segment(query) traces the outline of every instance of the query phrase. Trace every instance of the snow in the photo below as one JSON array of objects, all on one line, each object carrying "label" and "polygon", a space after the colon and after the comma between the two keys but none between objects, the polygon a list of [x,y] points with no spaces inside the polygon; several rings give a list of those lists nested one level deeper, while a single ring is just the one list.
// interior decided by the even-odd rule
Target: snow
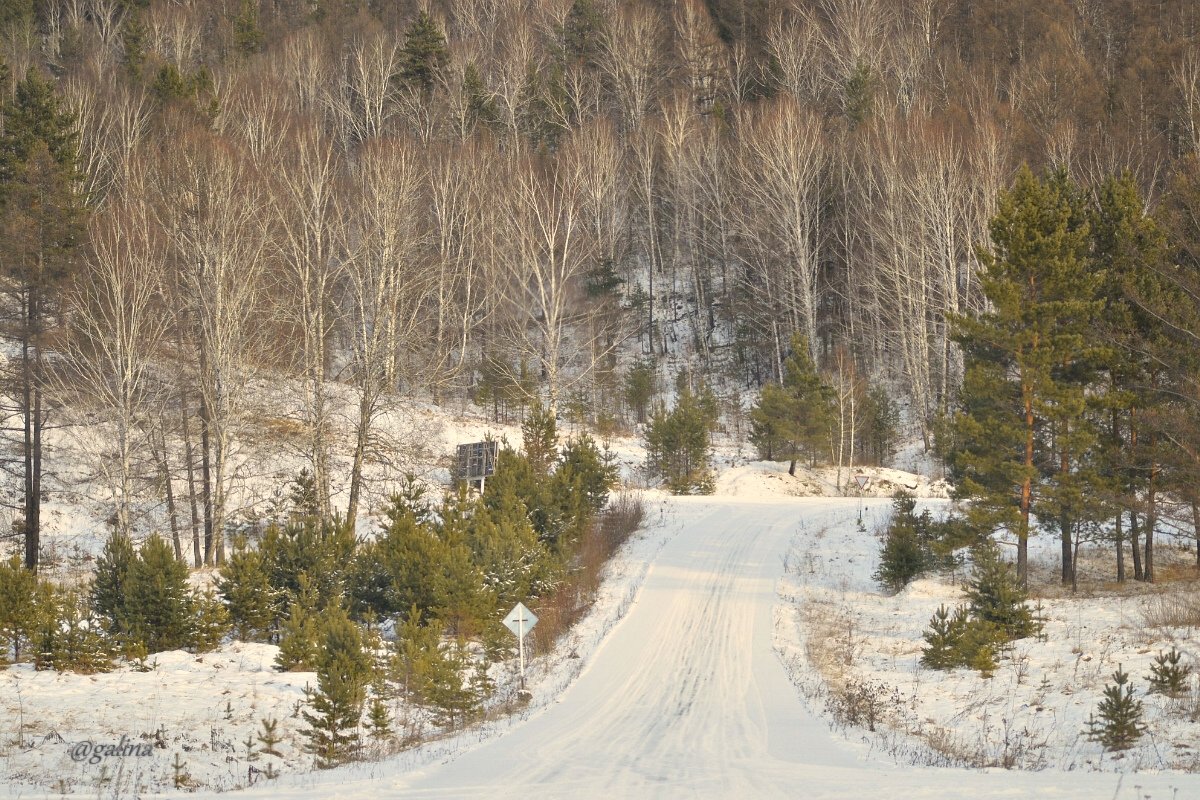
[{"label": "snow", "polygon": [[[893,798],[1168,798],[1200,796],[1200,776],[1166,772],[1119,774],[1078,769],[1069,773],[1053,768],[1038,772],[915,767],[904,751],[885,752],[863,729],[835,730],[803,691],[813,666],[804,662],[806,628],[792,627],[800,608],[790,601],[798,575],[812,574],[815,588],[850,595],[867,587],[844,584],[847,579],[864,579],[874,567],[864,548],[842,547],[873,538],[856,530],[857,500],[819,498],[745,501],[726,498],[682,498],[663,501],[660,551],[653,557],[630,609],[589,656],[573,682],[523,721],[482,732],[483,741],[470,747],[433,745],[434,758],[411,753],[395,761],[357,766],[332,773],[285,778],[272,787],[250,790],[286,798],[451,797],[870,797],[885,791]],[[928,581],[912,588],[913,597],[936,600],[942,591]],[[847,565],[842,573],[824,568],[827,563]],[[870,501],[876,516],[886,505]],[[542,687],[534,705],[549,698]]]},{"label": "snow", "polygon": [[[248,770],[242,743],[267,716],[278,719],[284,740],[275,781],[260,779],[246,793],[292,798],[520,796],[573,797],[837,797],[889,795],[899,798],[1200,798],[1199,735],[1191,718],[1200,703],[1142,695],[1151,658],[1174,642],[1196,663],[1191,628],[1149,623],[1167,596],[1094,586],[1081,598],[1048,593],[1043,602],[1049,640],[1019,642],[991,679],[965,669],[937,674],[918,667],[922,631],[936,606],[959,602],[961,576],[922,579],[894,597],[883,595],[871,579],[879,558],[875,531],[886,517],[892,491],[903,486],[936,511],[945,508],[946,484],[900,470],[854,468],[872,479],[860,494],[848,471],[803,468],[789,477],[786,464],[749,462],[729,447],[720,451],[716,497],[673,498],[647,490],[648,525],[614,558],[592,612],[549,653],[535,653],[529,670],[530,703],[515,706],[516,665],[510,662],[494,667],[499,689],[487,719],[469,729],[409,749],[324,773],[311,772],[311,757],[302,753],[297,705],[312,674],[274,672],[272,646],[236,643],[202,656],[176,652],[153,654],[144,673],[128,667],[100,676],[40,673],[21,665],[0,672],[0,797],[172,795],[172,762],[178,755],[202,797],[246,785]],[[1145,703],[1150,736],[1118,760],[1081,736],[1082,727],[1117,662],[1130,673]],[[424,431],[429,452],[492,432],[519,444],[519,429],[420,409],[412,428]],[[153,755],[89,763],[72,761],[69,747],[83,740],[116,745],[122,738],[154,745]],[[866,687],[880,706],[874,730],[839,719],[829,707],[847,688]],[[636,440],[612,443],[630,477],[643,456]],[[267,473],[242,485],[247,501],[266,496]],[[1033,558],[1050,559],[1056,543],[1034,539]],[[85,512],[62,502],[63,519],[82,526]],[[961,768],[980,763],[1034,767],[1037,771]]]}]

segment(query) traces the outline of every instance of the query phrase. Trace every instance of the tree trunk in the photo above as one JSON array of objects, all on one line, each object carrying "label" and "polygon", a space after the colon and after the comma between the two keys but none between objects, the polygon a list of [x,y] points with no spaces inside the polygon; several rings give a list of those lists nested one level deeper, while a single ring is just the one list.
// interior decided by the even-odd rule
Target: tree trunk
[{"label": "tree trunk", "polygon": [[[1077,550],[1073,542],[1073,522],[1071,513],[1065,502],[1060,514],[1059,523],[1060,528],[1062,561],[1061,568],[1061,584],[1071,583],[1074,592],[1075,581],[1074,554]],[[1069,453],[1065,445],[1069,432],[1069,423],[1064,420],[1062,428],[1062,439],[1064,443],[1061,454],[1060,463],[1060,476],[1061,480],[1067,480],[1070,473],[1070,462]]]},{"label": "tree trunk", "polygon": [[[1116,561],[1116,578],[1119,583],[1123,583],[1126,579],[1126,575],[1123,544],[1123,532],[1122,527],[1124,512],[1119,510],[1116,516],[1114,533],[1115,537]],[[1111,433],[1114,442],[1119,442],[1119,419],[1118,410],[1114,408],[1111,415]]]},{"label": "tree trunk", "polygon": [[37,571],[40,558],[40,526],[42,442],[41,394],[39,384],[42,366],[40,344],[37,340],[40,309],[36,292],[30,289],[25,304],[25,328],[22,345],[22,377],[24,444],[23,451],[25,472],[24,481],[25,567],[32,571]]},{"label": "tree trunk", "polygon": [[22,344],[22,394],[24,485],[23,510],[24,518],[25,568],[36,572],[38,566],[39,528],[34,524],[33,447],[32,359],[30,336],[31,326],[31,298],[27,296],[25,302],[25,327]]},{"label": "tree trunk", "polygon": [[1142,560],[1142,556],[1140,548],[1140,531],[1138,521],[1138,516],[1136,511],[1130,510],[1130,534],[1131,550],[1134,567],[1134,580],[1139,581],[1144,580],[1144,576]]},{"label": "tree trunk", "polygon": [[190,426],[188,414],[188,405],[186,389],[180,389],[181,423],[183,436],[190,511],[194,567],[199,568],[203,563],[203,557],[201,541],[201,521],[197,499],[194,462],[194,452],[190,436]]},{"label": "tree trunk", "polygon": [[201,392],[200,403],[200,432],[202,495],[204,538],[204,564],[211,567],[214,563],[215,551],[213,516],[214,514],[212,484],[212,454],[210,428],[211,420],[207,401]]},{"label": "tree trunk", "polygon": [[1035,422],[1032,399],[1032,389],[1026,384],[1023,389],[1025,432],[1024,462],[1025,472],[1021,485],[1020,508],[1020,518],[1017,534],[1017,575],[1022,586],[1026,586],[1028,579],[1028,538],[1032,501],[1032,474],[1034,462],[1034,428]]},{"label": "tree trunk", "polygon": [[359,417],[356,433],[356,440],[351,470],[349,496],[346,519],[346,523],[349,529],[354,530],[360,498],[366,447],[369,439],[372,411],[372,401],[364,395],[360,402]]},{"label": "tree trunk", "polygon": [[[1152,460],[1147,491],[1147,510],[1145,532],[1145,551],[1143,563],[1143,573],[1145,582],[1151,583],[1155,581],[1154,558],[1154,534],[1157,522],[1157,480],[1159,468]],[[1152,434],[1150,440],[1152,453],[1154,448],[1154,436]]]},{"label": "tree trunk", "polygon": [[1116,560],[1116,579],[1118,583],[1123,583],[1126,579],[1126,575],[1123,544],[1123,533],[1122,528],[1123,516],[1123,512],[1119,512],[1116,517],[1114,534],[1115,538]]},{"label": "tree trunk", "polygon": [[1193,527],[1196,540],[1197,568],[1200,568],[1200,502],[1193,500],[1191,503],[1191,507],[1193,519]]},{"label": "tree trunk", "polygon": [[1078,589],[1078,572],[1077,568],[1078,564],[1079,536],[1069,537],[1074,539],[1073,550],[1071,562],[1070,584],[1072,593],[1077,593]]},{"label": "tree trunk", "polygon": [[158,462],[163,482],[166,497],[168,516],[175,556],[181,563],[185,563],[183,555],[180,528],[167,453],[166,437],[165,430],[160,430],[161,451],[156,447],[152,438],[151,442],[152,454]]}]

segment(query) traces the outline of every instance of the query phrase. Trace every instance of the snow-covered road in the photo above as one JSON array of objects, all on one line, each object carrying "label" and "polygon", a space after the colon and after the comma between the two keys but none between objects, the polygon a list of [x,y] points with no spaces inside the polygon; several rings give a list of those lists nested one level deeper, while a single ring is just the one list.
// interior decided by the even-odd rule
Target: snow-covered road
[{"label": "snow-covered road", "polygon": [[634,607],[601,647],[592,664],[556,705],[519,729],[444,766],[404,781],[414,797],[457,797],[472,793],[505,796],[643,797],[650,795],[728,797],[794,796],[797,776],[821,767],[853,767],[853,751],[826,734],[826,726],[806,712],[772,650],[772,609],[782,556],[797,528],[796,507],[684,501],[677,506],[683,529],[664,548],[647,575]]},{"label": "snow-covered road", "polygon": [[525,798],[806,798],[1150,798],[1154,800],[1200,798],[1200,780],[1191,775],[1025,773],[911,768],[868,757],[863,748],[830,733],[827,723],[808,711],[772,648],[772,613],[784,555],[795,537],[829,524],[854,525],[856,501],[819,499],[760,502],[691,498],[670,501],[668,513],[682,523],[652,564],[632,608],[593,655],[590,664],[559,700],[527,721],[453,759],[401,775],[378,764],[369,777],[323,775],[305,787],[279,787],[270,794],[300,797]]}]

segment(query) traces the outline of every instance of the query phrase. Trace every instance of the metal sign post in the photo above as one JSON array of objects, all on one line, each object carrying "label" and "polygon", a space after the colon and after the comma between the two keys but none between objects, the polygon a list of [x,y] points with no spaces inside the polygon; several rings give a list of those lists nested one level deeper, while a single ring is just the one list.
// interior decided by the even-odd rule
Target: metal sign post
[{"label": "metal sign post", "polygon": [[503,624],[518,637],[518,641],[520,672],[520,690],[525,691],[525,659],[524,636],[535,627],[539,618],[519,601],[504,619]]},{"label": "metal sign post", "polygon": [[857,523],[860,530],[865,530],[863,523],[863,492],[871,480],[870,475],[860,474],[854,475],[854,480],[858,487],[859,502],[858,517]]}]

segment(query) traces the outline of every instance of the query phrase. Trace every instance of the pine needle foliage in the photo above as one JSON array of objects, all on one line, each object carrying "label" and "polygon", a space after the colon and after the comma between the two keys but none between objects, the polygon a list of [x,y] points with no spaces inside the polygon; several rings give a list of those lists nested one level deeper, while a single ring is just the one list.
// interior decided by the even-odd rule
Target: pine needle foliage
[{"label": "pine needle foliage", "polygon": [[322,635],[317,667],[317,687],[305,689],[308,708],[300,713],[309,727],[301,732],[307,738],[306,751],[314,755],[318,769],[332,768],[355,758],[360,744],[359,727],[366,698],[366,689],[371,677],[371,660],[363,645],[362,633],[339,606],[331,606],[323,613],[321,621]]},{"label": "pine needle foliage", "polygon": [[1188,682],[1192,669],[1190,665],[1181,663],[1182,655],[1174,645],[1169,651],[1159,651],[1150,667],[1151,674],[1145,677],[1149,681],[1150,692],[1176,697],[1188,692]]},{"label": "pine needle foliage", "polygon": [[1120,664],[1113,675],[1113,683],[1106,685],[1103,698],[1099,704],[1095,714],[1090,716],[1085,731],[1089,741],[1099,742],[1106,751],[1120,751],[1130,749],[1144,733],[1147,728],[1142,721],[1143,705],[1141,701],[1134,698],[1134,690]]}]

